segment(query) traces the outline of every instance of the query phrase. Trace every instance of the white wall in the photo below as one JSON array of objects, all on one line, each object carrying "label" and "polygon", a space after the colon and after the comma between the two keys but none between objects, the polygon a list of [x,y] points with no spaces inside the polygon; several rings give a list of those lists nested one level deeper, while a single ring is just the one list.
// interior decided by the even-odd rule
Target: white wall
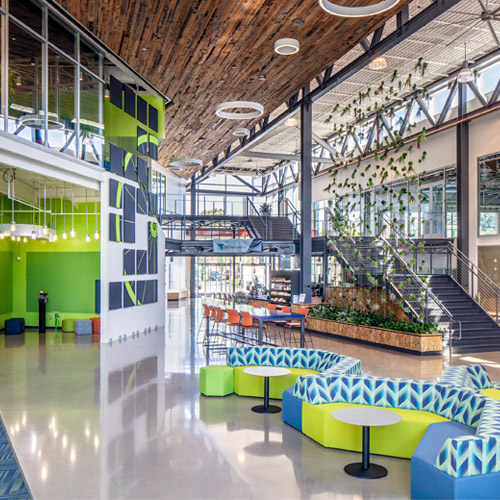
[{"label": "white wall", "polygon": [[[469,239],[470,259],[477,264],[478,246],[487,245],[500,245],[500,235],[478,236],[478,158],[500,152],[500,110],[478,117],[470,123],[469,138],[469,219],[470,234]],[[424,171],[429,172],[436,169],[456,164],[456,127],[452,127],[427,137],[421,148],[427,152],[426,160],[420,165],[416,164],[415,169],[418,174]],[[313,202],[333,198],[333,191],[325,191],[326,186],[331,183],[331,175],[327,174],[313,180]],[[340,182],[352,174],[352,170],[356,166],[352,166],[337,175],[337,182]],[[374,163],[372,158],[362,162],[357,171],[361,172],[368,163]],[[417,150],[408,155],[414,160],[421,155]],[[357,176],[356,182],[367,183],[367,180]],[[390,175],[386,182],[394,180]]]},{"label": "white wall", "polygon": [[[123,249],[148,250],[147,239],[148,223],[157,219],[136,213],[136,239],[135,243],[126,243],[109,241],[109,213],[119,213],[121,210],[109,208],[109,182],[112,177],[118,181],[137,186],[134,182],[106,172],[106,178],[101,190],[101,201],[102,205],[101,226],[101,342],[106,342],[110,339],[118,339],[124,335],[128,336],[150,328],[154,329],[164,326],[166,313],[165,304],[165,267],[164,263],[165,247],[165,237],[160,227],[158,231],[158,271],[157,275],[123,276]],[[109,310],[109,283],[137,280],[153,280],[158,279],[158,303],[149,304],[113,310]]]},{"label": "white wall", "polygon": [[469,238],[470,254],[471,260],[477,264],[478,260],[478,252],[477,247],[484,245],[500,245],[500,235],[482,236],[478,236],[478,168],[477,166],[478,158],[488,155],[500,152],[500,110],[478,118],[471,123],[469,131],[469,198],[471,210],[469,214],[470,240]]}]

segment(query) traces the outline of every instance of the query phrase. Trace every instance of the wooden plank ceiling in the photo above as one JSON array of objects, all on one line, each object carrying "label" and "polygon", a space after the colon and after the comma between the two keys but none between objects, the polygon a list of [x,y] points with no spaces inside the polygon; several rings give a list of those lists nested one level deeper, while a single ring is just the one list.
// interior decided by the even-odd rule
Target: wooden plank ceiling
[{"label": "wooden plank ceiling", "polygon": [[[166,165],[172,158],[193,157],[208,162],[233,142],[232,129],[236,127],[252,127],[257,121],[224,120],[214,115],[217,103],[238,100],[251,100],[263,104],[267,115],[368,35],[410,0],[404,0],[392,10],[372,18],[342,18],[326,14],[316,0],[101,0],[56,0],[74,17],[175,103],[166,110],[166,137],[160,146],[160,161]],[[275,39],[296,37],[301,43],[300,53],[289,56],[279,56],[273,51]],[[380,0],[338,0],[339,4],[357,6],[372,4]],[[295,19],[304,20],[301,26],[294,26]]]}]

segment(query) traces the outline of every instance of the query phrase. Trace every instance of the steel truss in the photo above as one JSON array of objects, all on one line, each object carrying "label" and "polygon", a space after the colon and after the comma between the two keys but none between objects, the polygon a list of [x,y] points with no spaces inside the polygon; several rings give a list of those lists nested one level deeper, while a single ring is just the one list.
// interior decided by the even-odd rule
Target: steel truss
[{"label": "steel truss", "polygon": [[432,4],[421,12],[410,19],[407,5],[396,15],[397,29],[382,39],[384,26],[379,27],[374,33],[371,42],[365,40],[361,43],[365,52],[351,63],[333,75],[334,65],[330,66],[315,79],[318,85],[315,89],[311,91],[308,84],[285,101],[287,110],[271,121],[269,115],[260,121],[257,125],[251,128],[248,135],[239,139],[239,145],[235,148],[231,145],[221,154],[216,155],[209,164],[203,166],[196,178],[195,182],[199,183],[206,179],[210,174],[244,151],[254,146],[257,140],[261,140],[268,134],[284,123],[286,119],[297,112],[304,102],[313,102],[349,78],[367,65],[374,58],[380,56],[425,26],[431,21],[457,4],[461,0],[434,0]]}]

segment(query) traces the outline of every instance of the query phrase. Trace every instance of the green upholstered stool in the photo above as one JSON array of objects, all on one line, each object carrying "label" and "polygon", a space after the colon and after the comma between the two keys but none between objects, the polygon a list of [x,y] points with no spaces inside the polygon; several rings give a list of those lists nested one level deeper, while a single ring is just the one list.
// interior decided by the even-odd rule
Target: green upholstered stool
[{"label": "green upholstered stool", "polygon": [[60,328],[63,330],[61,331],[66,333],[75,331],[75,320],[73,319],[63,319],[62,322],[62,327]]},{"label": "green upholstered stool", "polygon": [[233,393],[233,368],[225,365],[215,365],[211,366],[200,367],[199,385],[200,393],[206,396],[224,396]]}]

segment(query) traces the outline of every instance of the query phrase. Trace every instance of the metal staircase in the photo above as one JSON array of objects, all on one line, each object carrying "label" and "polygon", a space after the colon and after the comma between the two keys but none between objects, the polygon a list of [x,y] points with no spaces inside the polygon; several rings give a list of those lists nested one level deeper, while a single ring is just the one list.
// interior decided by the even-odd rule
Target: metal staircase
[{"label": "metal staircase", "polygon": [[460,322],[460,331],[453,330],[453,349],[457,352],[477,352],[500,349],[499,301],[500,289],[494,282],[449,241],[444,241],[439,244],[432,242],[417,242],[404,234],[396,224],[392,224],[386,219],[389,228],[400,257],[412,271],[425,281],[427,287],[451,315],[456,325]]}]

